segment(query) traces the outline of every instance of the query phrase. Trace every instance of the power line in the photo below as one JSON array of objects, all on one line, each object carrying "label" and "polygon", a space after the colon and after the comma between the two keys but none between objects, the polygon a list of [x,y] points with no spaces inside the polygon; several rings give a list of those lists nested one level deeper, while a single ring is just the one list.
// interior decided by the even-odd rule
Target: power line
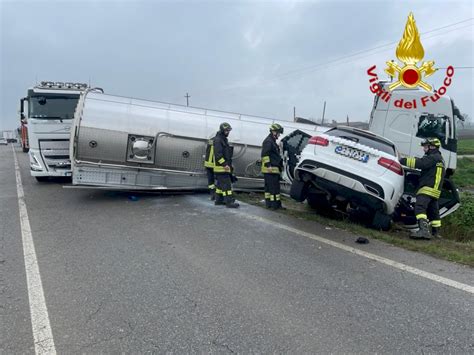
[{"label": "power line", "polygon": [[[326,69],[331,66],[331,64],[337,65],[349,63],[355,60],[359,60],[370,56],[392,50],[392,48],[388,48],[378,51],[360,56],[358,55],[368,52],[385,47],[398,43],[398,41],[392,43],[362,51],[346,56],[323,63],[309,67],[305,69],[300,69],[298,73],[296,71],[290,75],[299,75],[315,71],[322,69]],[[474,24],[468,24],[470,25],[460,27],[447,31],[429,36],[424,38],[424,41],[429,39],[455,31],[461,29],[473,26]],[[261,83],[267,83],[282,79],[284,78],[282,76],[278,76],[274,78],[267,81],[262,81]],[[354,57],[358,57],[348,61],[340,62],[345,59],[353,58]],[[283,75],[287,77],[290,73]]]},{"label": "power line", "polygon": [[[391,48],[386,49],[367,54],[369,52],[379,49],[391,46],[398,43],[399,41],[393,42],[363,50],[344,56],[325,62],[286,72],[275,77],[274,78],[254,83],[251,86],[266,84],[280,80],[287,76],[304,74],[310,72],[328,68],[333,62],[336,65],[344,64],[370,56],[390,50]],[[431,33],[467,22],[472,21],[474,18],[470,18],[450,24],[421,33],[426,34]],[[469,25],[458,27],[451,30],[425,37],[423,40],[429,39],[461,29],[470,27],[474,24],[469,24]],[[251,85],[244,85],[239,87],[235,87],[219,90],[222,91],[234,90],[241,88],[249,87]],[[358,58],[349,61],[339,62],[351,58],[356,57]],[[358,57],[361,53],[366,55]]]},{"label": "power line", "polygon": [[[392,42],[381,45],[367,49],[356,52],[349,55],[334,59],[330,61],[297,69],[278,75],[278,77],[285,76],[293,73],[294,72],[305,71],[316,66],[324,65],[330,63],[348,58],[369,52],[370,51],[386,47],[391,46],[398,43],[399,41]],[[465,22],[472,21],[474,18],[470,18],[460,21],[437,28],[421,33],[422,34],[426,34],[438,31],[447,28],[452,27]],[[431,36],[423,39],[431,38],[435,36]],[[470,25],[465,27],[472,26]]]},{"label": "power line", "polygon": [[[462,66],[456,67],[458,66],[453,66],[454,69],[474,69],[474,66]],[[447,69],[447,67],[439,67],[441,68],[437,68],[440,69]]]}]

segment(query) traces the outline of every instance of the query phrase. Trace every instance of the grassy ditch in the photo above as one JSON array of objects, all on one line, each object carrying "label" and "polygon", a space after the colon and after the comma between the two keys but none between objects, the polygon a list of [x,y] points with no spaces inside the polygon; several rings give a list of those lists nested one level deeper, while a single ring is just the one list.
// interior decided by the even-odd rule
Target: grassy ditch
[{"label": "grassy ditch", "polygon": [[[345,230],[354,234],[367,236],[413,251],[420,252],[447,260],[464,264],[474,267],[474,221],[471,220],[474,215],[474,196],[469,194],[462,194],[462,207],[456,212],[443,220],[443,226],[441,231],[442,239],[431,241],[422,241],[409,239],[408,232],[400,226],[396,225],[388,232],[382,232],[367,228],[362,225],[352,222],[345,216],[341,214],[336,214],[331,217],[326,217],[318,214],[314,211],[305,203],[300,203],[288,198],[283,198],[283,203],[288,209],[276,212],[278,213],[316,222],[325,225]],[[246,202],[253,205],[264,207],[263,197],[263,193],[240,193],[237,198],[242,201]]]},{"label": "grassy ditch", "polygon": [[452,178],[457,187],[462,188],[472,188],[474,191],[474,158],[461,158],[457,160],[457,168]]},{"label": "grassy ditch", "polygon": [[474,138],[468,138],[464,139],[460,139],[458,142],[458,149],[457,154],[460,155],[474,155]]},{"label": "grassy ditch", "polygon": [[447,238],[459,242],[469,243],[474,246],[474,194],[466,192],[460,195],[461,201],[461,206],[457,211],[443,219],[442,224],[441,234]]}]

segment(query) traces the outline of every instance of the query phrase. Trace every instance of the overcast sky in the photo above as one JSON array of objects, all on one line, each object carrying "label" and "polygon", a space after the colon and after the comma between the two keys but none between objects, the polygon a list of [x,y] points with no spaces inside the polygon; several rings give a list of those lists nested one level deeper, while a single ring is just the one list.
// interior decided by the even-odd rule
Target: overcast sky
[{"label": "overcast sky", "polygon": [[[49,1],[0,0],[1,24],[1,57],[0,130],[18,127],[18,102],[29,87],[42,80],[89,82],[103,88],[107,93],[182,104],[186,104],[185,93],[190,92],[190,106],[202,107],[292,120],[294,105],[298,116],[320,119],[324,101],[327,101],[326,118],[342,121],[349,115],[350,120],[368,121],[373,100],[366,70],[375,63],[382,78],[385,60],[396,59],[395,48],[402,35],[409,11],[413,11],[425,51],[425,60],[435,60],[435,67],[474,67],[474,1],[171,1],[89,1],[85,0]],[[453,97],[461,111],[473,117],[473,69],[458,69],[447,94]],[[440,70],[426,81],[439,87],[444,77],[444,70]]]}]

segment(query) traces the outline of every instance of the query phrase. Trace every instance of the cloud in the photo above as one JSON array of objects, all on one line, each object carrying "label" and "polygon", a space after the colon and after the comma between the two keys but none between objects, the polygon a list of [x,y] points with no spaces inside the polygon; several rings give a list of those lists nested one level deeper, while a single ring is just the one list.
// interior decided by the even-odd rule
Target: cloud
[{"label": "cloud", "polygon": [[261,43],[263,39],[263,32],[261,31],[257,32],[252,28],[247,28],[249,29],[245,29],[243,33],[243,37],[251,49],[256,49]]},{"label": "cloud", "polygon": [[[18,121],[16,114],[19,99],[36,80],[75,81],[86,82],[91,78],[93,84],[103,87],[108,93],[154,100],[185,103],[184,95],[189,92],[191,105],[266,116],[291,119],[295,105],[299,116],[320,117],[323,103],[327,102],[326,117],[343,120],[348,115],[361,120],[368,119],[373,98],[368,90],[366,69],[375,63],[381,74],[386,60],[395,59],[395,48],[402,35],[408,13],[413,10],[421,34],[472,17],[472,1],[443,2],[345,1],[204,2],[102,1],[2,1],[0,24],[2,49],[1,53],[0,128],[14,128]],[[426,60],[435,60],[436,65],[473,65],[474,36],[471,27],[455,30],[459,26],[443,28],[422,36]],[[473,70],[459,70],[449,91],[463,112],[473,115]],[[442,76],[437,73],[432,78],[435,86]],[[396,43],[389,46],[371,50],[387,43]]]}]

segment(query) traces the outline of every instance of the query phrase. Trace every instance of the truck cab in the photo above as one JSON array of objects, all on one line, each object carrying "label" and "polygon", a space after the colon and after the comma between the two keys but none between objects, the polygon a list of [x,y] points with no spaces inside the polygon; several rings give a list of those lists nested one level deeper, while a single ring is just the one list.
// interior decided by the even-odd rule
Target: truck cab
[{"label": "truck cab", "polygon": [[[435,102],[425,100],[431,94],[421,89],[408,89],[400,87],[392,91],[389,101],[385,101],[376,95],[370,118],[369,130],[385,137],[396,143],[401,155],[419,157],[423,156],[423,151],[420,147],[420,143],[426,138],[433,137],[439,138],[442,144],[441,152],[446,164],[448,177],[452,175],[456,169],[457,155],[456,118],[463,119],[460,114],[452,99],[446,96],[440,96]],[[382,87],[388,91],[388,82],[381,82]]]},{"label": "truck cab", "polygon": [[[460,202],[456,187],[450,178],[454,174],[457,163],[457,151],[456,118],[463,120],[459,110],[455,105],[453,100],[447,96],[434,93],[430,93],[418,88],[410,89],[400,87],[392,91],[389,100],[384,100],[377,94],[374,99],[374,103],[370,118],[369,130],[385,137],[395,143],[401,156],[422,157],[424,153],[420,145],[425,138],[432,137],[439,138],[442,145],[440,150],[446,165],[446,175],[440,200],[440,216],[444,217],[453,212],[459,207]],[[405,192],[400,201],[399,216],[405,223],[409,225],[415,222],[412,217],[414,204],[416,200],[415,193],[419,175],[419,171],[405,168]],[[380,86],[387,91],[389,82],[379,82]]]},{"label": "truck cab", "polygon": [[27,90],[27,96],[20,101],[20,114],[22,126],[22,132],[27,133],[27,138],[22,136],[22,146],[24,151],[29,149],[30,165],[30,172],[39,182],[51,177],[71,176],[71,166],[69,154],[69,147],[70,131],[80,93],[87,89],[87,84],[77,83],[47,82],[42,83]]}]

